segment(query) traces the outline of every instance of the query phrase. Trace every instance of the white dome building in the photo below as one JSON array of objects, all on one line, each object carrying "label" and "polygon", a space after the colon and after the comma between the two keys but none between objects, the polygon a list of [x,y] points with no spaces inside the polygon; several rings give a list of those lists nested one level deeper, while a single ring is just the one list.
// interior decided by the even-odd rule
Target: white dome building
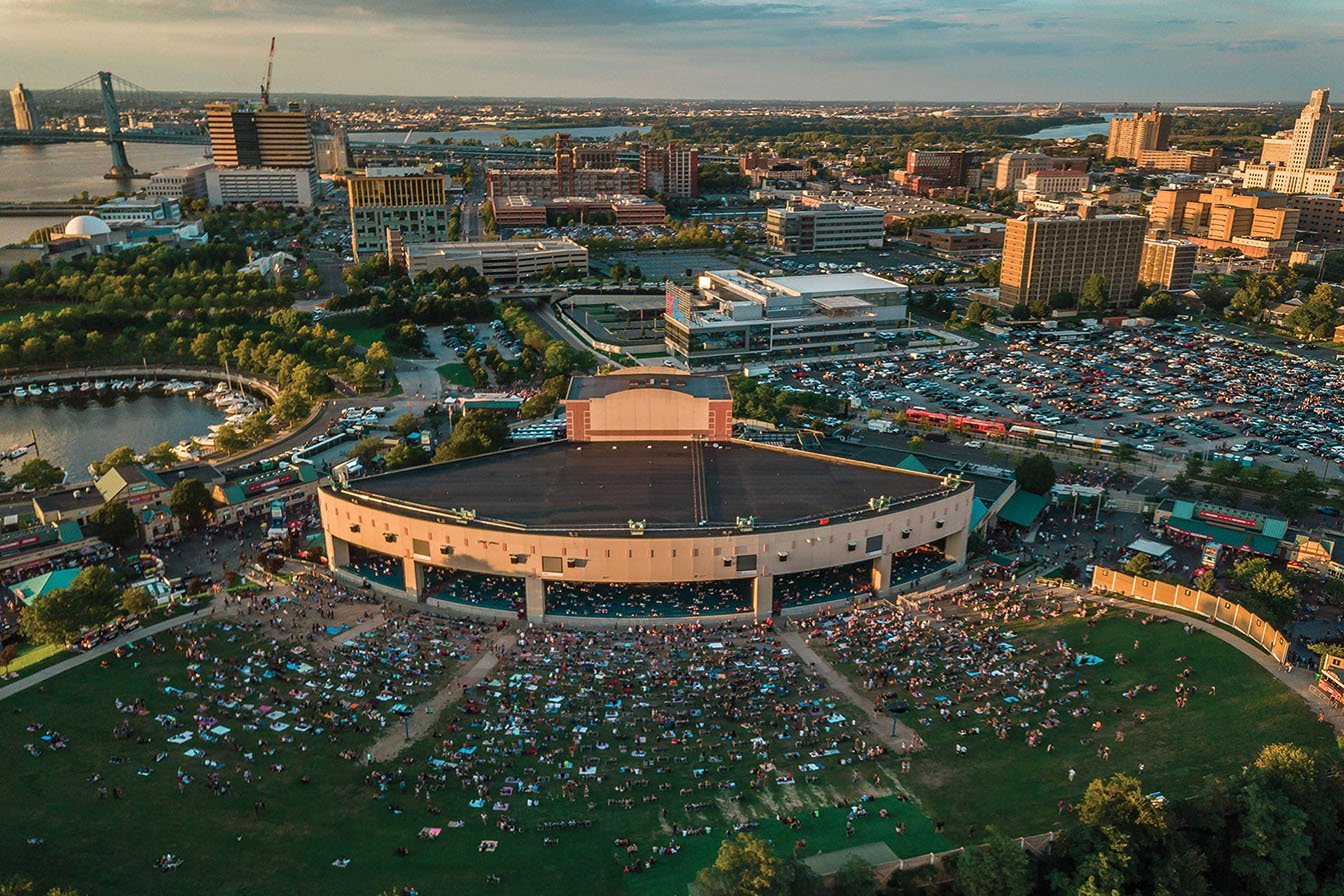
[{"label": "white dome building", "polygon": [[105,236],[111,233],[111,228],[106,222],[99,218],[91,215],[79,215],[69,220],[64,226],[63,234],[68,237],[92,237]]}]

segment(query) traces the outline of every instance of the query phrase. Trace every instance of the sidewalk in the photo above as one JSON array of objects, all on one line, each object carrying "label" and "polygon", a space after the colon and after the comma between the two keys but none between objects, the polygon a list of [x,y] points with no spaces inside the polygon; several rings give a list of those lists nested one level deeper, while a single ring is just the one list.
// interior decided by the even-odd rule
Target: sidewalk
[{"label": "sidewalk", "polygon": [[57,675],[109,654],[119,647],[134,643],[142,639],[186,624],[213,614],[213,607],[207,606],[194,612],[166,620],[131,632],[113,641],[101,644],[94,648],[31,674],[0,688],[0,701],[25,691]]}]

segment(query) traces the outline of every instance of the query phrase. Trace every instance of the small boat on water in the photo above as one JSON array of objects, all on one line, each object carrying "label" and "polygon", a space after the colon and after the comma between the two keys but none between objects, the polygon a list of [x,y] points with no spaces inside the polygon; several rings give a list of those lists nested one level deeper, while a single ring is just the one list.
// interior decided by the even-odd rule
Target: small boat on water
[{"label": "small boat on water", "polygon": [[24,386],[19,386],[15,388],[13,395],[17,399],[21,399],[28,396],[28,389]]},{"label": "small boat on water", "polygon": [[107,382],[102,380],[98,380],[94,382],[94,390],[101,392],[107,389]]},{"label": "small boat on water", "polygon": [[79,388],[80,392],[88,392],[92,390],[93,386],[92,382],[88,381],[84,381],[79,384]]},{"label": "small boat on water", "polygon": [[60,389],[59,385],[55,382],[51,382],[47,384],[46,390],[48,394],[53,395],[59,394]]},{"label": "small boat on water", "polygon": [[14,459],[24,456],[30,449],[31,445],[17,444],[10,447],[4,454],[5,459]]},{"label": "small boat on water", "polygon": [[63,393],[69,394],[74,392],[76,387],[75,384],[68,382],[61,384],[61,389]]},{"label": "small boat on water", "polygon": [[139,384],[138,389],[142,392],[147,392],[156,388],[159,385],[156,381],[150,380]]}]

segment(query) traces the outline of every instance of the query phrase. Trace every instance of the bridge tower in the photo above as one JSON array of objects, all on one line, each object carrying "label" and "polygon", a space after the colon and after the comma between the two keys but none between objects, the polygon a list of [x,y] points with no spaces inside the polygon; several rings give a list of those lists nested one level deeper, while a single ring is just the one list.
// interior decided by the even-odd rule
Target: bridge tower
[{"label": "bridge tower", "polygon": [[113,84],[113,76],[110,72],[100,71],[97,75],[99,80],[107,129],[108,141],[111,147],[113,164],[106,176],[110,178],[125,178],[132,177],[136,174],[135,170],[130,164],[126,154],[125,143],[121,138],[120,115],[117,107]]}]

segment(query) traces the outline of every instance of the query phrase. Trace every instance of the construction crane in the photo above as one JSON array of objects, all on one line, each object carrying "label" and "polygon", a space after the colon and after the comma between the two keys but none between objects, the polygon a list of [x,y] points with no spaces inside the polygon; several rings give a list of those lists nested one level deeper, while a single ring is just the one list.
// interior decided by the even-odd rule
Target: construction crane
[{"label": "construction crane", "polygon": [[270,93],[270,89],[272,77],[272,70],[275,51],[275,37],[273,36],[271,41],[265,80],[260,89],[261,93],[261,100],[262,104],[268,106],[271,104]]}]

